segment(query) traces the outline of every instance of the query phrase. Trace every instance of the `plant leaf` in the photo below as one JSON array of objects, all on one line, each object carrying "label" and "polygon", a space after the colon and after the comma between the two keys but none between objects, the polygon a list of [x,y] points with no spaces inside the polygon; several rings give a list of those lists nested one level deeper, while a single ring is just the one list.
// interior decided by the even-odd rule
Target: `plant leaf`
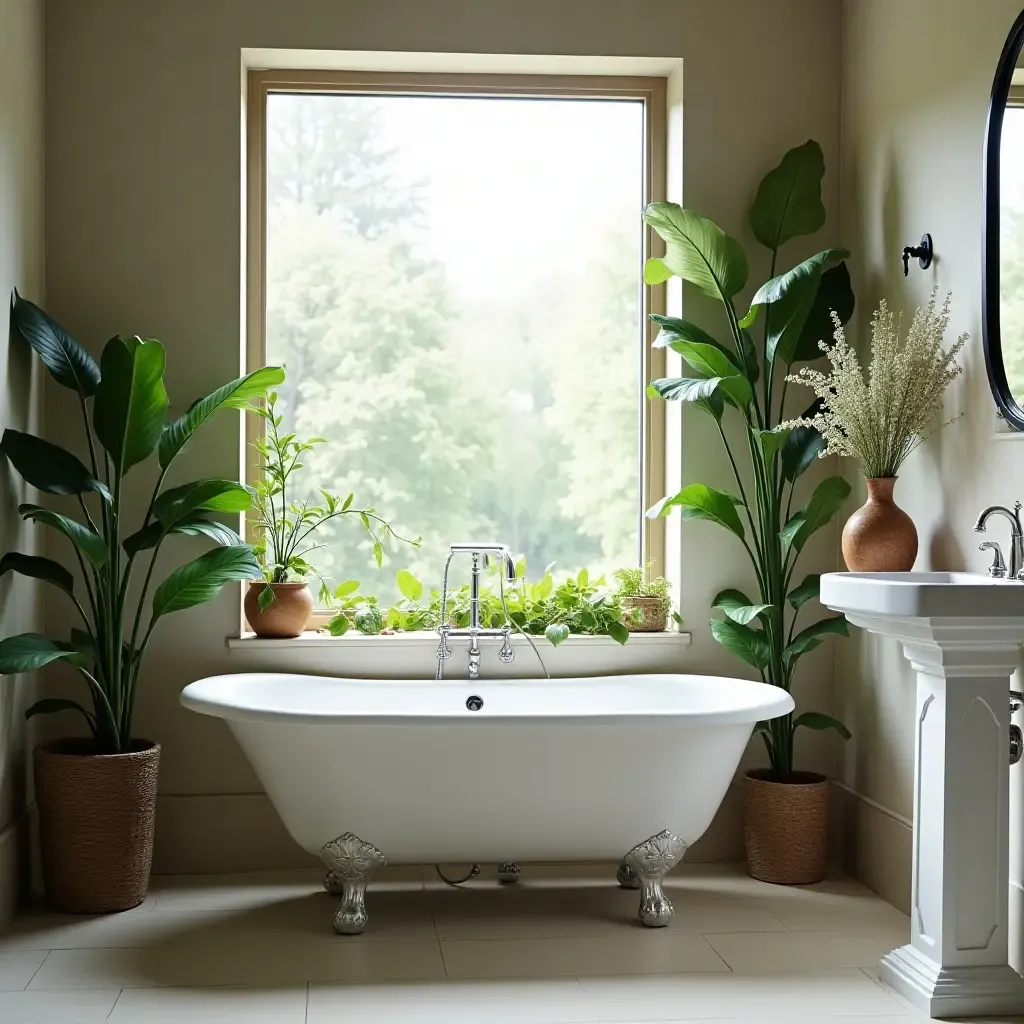
[{"label": "plant leaf", "polygon": [[158,520],[126,538],[122,545],[126,553],[132,556],[143,550],[153,549],[165,534],[176,534],[198,536],[204,536],[223,546],[238,545],[244,543],[236,531],[218,521],[206,519],[201,513],[190,513],[167,528]]},{"label": "plant leaf", "polygon": [[567,625],[560,623],[550,623],[545,630],[545,635],[547,639],[552,645],[556,647],[568,638],[570,632]]},{"label": "plant leaf", "polygon": [[325,624],[325,627],[332,636],[342,636],[346,634],[350,628],[350,624],[347,617],[343,614],[336,615]]},{"label": "plant leaf", "polygon": [[668,270],[694,285],[706,294],[716,299],[729,300],[744,288],[747,280],[748,268],[746,255],[741,245],[710,220],[670,202],[656,202],[648,205],[643,218],[666,243],[666,254],[659,262]]},{"label": "plant leaf", "polygon": [[607,634],[620,645],[624,645],[629,639],[629,631],[623,623],[619,621],[614,621],[607,624]]},{"label": "plant leaf", "polygon": [[815,140],[809,140],[802,145],[789,150],[783,157],[779,165],[765,175],[761,182],[750,213],[750,223],[754,236],[769,250],[776,251],[782,244],[796,236],[813,234],[825,224],[826,212],[821,199],[821,182],[825,172],[824,157],[820,146]]},{"label": "plant leaf", "polygon": [[84,716],[91,730],[94,726],[94,718],[81,704],[73,700],[60,698],[44,698],[35,702],[25,711],[24,716],[27,720],[39,714],[51,714],[69,710],[76,711]]},{"label": "plant leaf", "polygon": [[106,487],[93,477],[77,457],[64,449],[32,435],[7,428],[0,439],[0,449],[18,472],[30,485],[47,493],[69,495],[96,492],[109,502],[110,494]]},{"label": "plant leaf", "polygon": [[257,598],[258,607],[261,612],[266,612],[274,602],[276,598],[276,594],[272,586],[269,583],[264,585]]},{"label": "plant leaf", "polygon": [[662,259],[654,257],[647,260],[644,267],[644,280],[646,285],[657,285],[663,283],[668,280],[673,276],[673,272],[668,268]]},{"label": "plant leaf", "polygon": [[51,583],[68,594],[73,595],[73,578],[70,572],[59,563],[49,558],[27,555],[17,552],[7,552],[0,560],[0,577],[10,570],[24,576]]},{"label": "plant leaf", "polygon": [[772,604],[754,604],[746,595],[735,589],[727,589],[720,592],[713,600],[712,607],[723,611],[731,620],[742,625],[746,625],[765,612],[773,608]]},{"label": "plant leaf", "polygon": [[695,324],[684,319],[653,313],[648,317],[660,326],[660,330],[652,345],[653,348],[673,347],[677,342],[688,341],[716,346],[724,351],[724,347],[708,333]]},{"label": "plant leaf", "polygon": [[853,315],[855,302],[848,265],[844,262],[823,271],[816,295],[794,351],[792,361],[812,361],[825,356],[819,344],[822,340],[830,344],[835,328],[831,315],[833,309],[839,316],[841,323],[847,324]]},{"label": "plant leaf", "polygon": [[793,537],[793,546],[800,551],[810,536],[829,522],[838,511],[849,496],[851,488],[849,483],[841,477],[833,476],[821,481],[815,489],[809,501],[797,515],[803,516],[803,523]]},{"label": "plant leaf", "polygon": [[788,552],[791,547],[796,536],[805,524],[806,520],[802,512],[796,512],[779,532],[784,554]]},{"label": "plant leaf", "polygon": [[811,573],[806,576],[800,585],[789,592],[787,599],[794,609],[799,609],[809,600],[817,598],[820,592],[820,573]]},{"label": "plant leaf", "polygon": [[818,731],[833,729],[845,740],[849,740],[853,736],[846,726],[838,720],[826,714],[815,712],[804,712],[795,718],[792,725],[793,730],[803,726]]},{"label": "plant leaf", "polygon": [[396,577],[397,585],[402,595],[411,601],[418,601],[421,597],[423,593],[423,584],[412,573],[405,569],[399,569],[396,573]]},{"label": "plant leaf", "polygon": [[[792,429],[783,446],[781,466],[783,477],[791,483],[804,473],[826,447],[825,439],[816,428],[808,425],[801,425]],[[821,403],[816,401],[804,414],[804,418],[810,418],[816,415]]]},{"label": "plant leaf", "polygon": [[166,528],[193,512],[201,510],[220,512],[242,512],[250,509],[253,490],[237,481],[217,478],[207,478],[178,486],[161,493],[154,503],[154,515]]},{"label": "plant leaf", "polygon": [[350,579],[342,582],[336,587],[333,593],[333,597],[337,599],[341,599],[352,594],[358,590],[360,586],[360,582],[354,579]]},{"label": "plant leaf", "polygon": [[100,370],[95,360],[64,328],[33,303],[21,297],[15,289],[11,314],[12,325],[37,354],[54,379],[63,386],[79,393],[84,399],[93,395],[100,380]]},{"label": "plant leaf", "polygon": [[675,507],[679,507],[682,519],[702,519],[715,522],[743,539],[744,530],[736,509],[737,499],[727,493],[696,482],[685,487],[674,496],[664,498],[647,512],[647,518],[653,518],[666,515]]},{"label": "plant leaf", "polygon": [[36,505],[25,503],[19,506],[19,512],[23,519],[38,522],[58,530],[71,540],[76,547],[86,558],[91,565],[98,568],[107,563],[108,553],[105,539],[89,527],[71,518]]},{"label": "plant leaf", "polygon": [[778,426],[770,430],[759,430],[755,431],[767,466],[771,467],[774,460],[779,451],[783,448],[793,428]]},{"label": "plant leaf", "polygon": [[719,394],[733,405],[740,408],[747,406],[752,399],[752,389],[747,379],[738,374],[724,377],[664,378],[652,381],[647,390],[650,397],[660,397],[666,400],[694,402],[705,401],[715,394]]},{"label": "plant leaf", "polygon": [[196,431],[222,408],[244,409],[254,398],[264,395],[269,389],[282,383],[285,378],[284,368],[275,366],[266,366],[226,384],[193,403],[186,413],[164,426],[158,442],[158,460],[161,467],[166,468],[188,442]]},{"label": "plant leaf", "polygon": [[728,619],[711,619],[710,624],[712,634],[716,641],[728,650],[756,668],[761,669],[767,666],[770,660],[770,648],[767,640],[762,632]]},{"label": "plant leaf", "polygon": [[789,271],[770,280],[755,293],[752,304],[767,306],[766,315],[769,319],[767,342],[767,357],[770,364],[779,359],[788,364],[792,362],[803,331],[817,295],[823,271],[849,257],[849,251],[844,249],[827,249],[812,256]]},{"label": "plant leaf", "polygon": [[117,474],[121,475],[150,456],[155,450],[163,428],[167,399],[163,381],[165,350],[159,340],[125,339],[118,336],[111,339],[104,348],[101,360],[101,380],[96,390],[93,412],[93,424],[98,438],[114,462]]},{"label": "plant leaf", "polygon": [[152,606],[154,619],[175,611],[182,610],[211,600],[227,582],[261,578],[262,572],[251,547],[247,545],[234,545],[210,550],[172,572],[157,589],[153,597]]},{"label": "plant leaf", "polygon": [[809,651],[819,646],[825,636],[832,635],[848,636],[849,632],[845,616],[841,615],[820,620],[812,624],[797,634],[784,650],[783,655],[785,663],[790,664]]},{"label": "plant leaf", "polygon": [[24,633],[0,640],[0,674],[9,675],[36,670],[56,660],[66,660],[76,666],[82,666],[84,662],[81,653],[69,645],[61,645],[45,635],[36,633]]}]

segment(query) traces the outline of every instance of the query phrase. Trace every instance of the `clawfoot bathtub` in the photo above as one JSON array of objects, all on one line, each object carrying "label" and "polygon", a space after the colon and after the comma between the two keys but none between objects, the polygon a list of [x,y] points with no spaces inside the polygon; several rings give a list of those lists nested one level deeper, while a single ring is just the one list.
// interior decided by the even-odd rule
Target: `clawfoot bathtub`
[{"label": "clawfoot bathtub", "polygon": [[204,678],[185,687],[180,701],[191,710],[226,719],[293,839],[328,866],[327,887],[343,897],[334,925],[341,934],[359,933],[367,923],[365,888],[374,873],[387,863],[410,863],[620,860],[619,883],[640,890],[639,920],[647,926],[666,926],[674,912],[662,889],[661,880],[708,827],[723,798],[756,722],[790,713],[794,701],[783,690],[750,681],[693,675],[647,675],[529,681],[387,681],[244,673]]}]

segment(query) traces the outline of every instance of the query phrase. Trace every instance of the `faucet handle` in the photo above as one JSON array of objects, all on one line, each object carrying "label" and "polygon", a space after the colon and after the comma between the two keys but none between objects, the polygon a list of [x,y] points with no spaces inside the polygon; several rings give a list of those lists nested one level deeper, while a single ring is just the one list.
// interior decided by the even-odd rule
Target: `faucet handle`
[{"label": "faucet handle", "polygon": [[983,550],[989,549],[993,550],[993,561],[988,571],[990,576],[994,578],[1002,578],[1006,576],[1006,564],[1000,547],[998,543],[993,541],[986,541],[979,545],[979,550]]},{"label": "faucet handle", "polygon": [[498,654],[500,661],[505,664],[511,663],[514,659],[514,652],[510,640],[510,628],[506,626],[502,628],[502,644]]},{"label": "faucet handle", "polygon": [[449,660],[453,655],[448,643],[448,636],[451,627],[446,624],[442,624],[438,630],[440,637],[440,642],[437,648],[436,655],[439,662]]}]

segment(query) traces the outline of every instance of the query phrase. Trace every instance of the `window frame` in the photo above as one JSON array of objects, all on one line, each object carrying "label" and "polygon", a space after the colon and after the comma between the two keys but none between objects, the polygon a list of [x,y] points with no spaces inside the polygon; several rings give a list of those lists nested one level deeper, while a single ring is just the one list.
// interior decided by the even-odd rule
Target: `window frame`
[{"label": "window frame", "polygon": [[[272,93],[347,94],[407,94],[634,99],[644,104],[644,204],[667,199],[667,81],[666,77],[450,73],[414,73],[289,69],[248,69],[243,94],[243,194],[245,205],[243,227],[242,359],[247,373],[266,364],[267,102]],[[667,492],[667,420],[664,402],[651,400],[644,391],[641,396],[640,465],[641,471],[640,564],[651,563],[654,574],[672,576],[666,569],[665,519],[648,519],[643,513]],[[666,351],[652,348],[657,331],[648,314],[667,312],[666,286],[644,284],[642,270],[647,259],[664,253],[664,245],[652,228],[643,225],[640,268],[642,333],[641,385],[666,374]],[[263,425],[259,417],[246,417],[242,466],[246,482],[252,482],[258,474],[258,459],[252,445],[261,436]],[[330,613],[318,608],[311,619],[310,629],[322,625]],[[251,515],[246,518],[246,534],[255,540],[255,525]]]}]

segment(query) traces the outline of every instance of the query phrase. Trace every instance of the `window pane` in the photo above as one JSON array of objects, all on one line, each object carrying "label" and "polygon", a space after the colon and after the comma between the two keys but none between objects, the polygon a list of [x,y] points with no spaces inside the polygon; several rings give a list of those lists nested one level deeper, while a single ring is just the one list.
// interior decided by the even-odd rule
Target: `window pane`
[{"label": "window pane", "polygon": [[1024,403],[1024,106],[1006,106],[1000,148],[1000,179],[1001,185],[1000,208],[1000,332],[1003,360],[1010,392],[1018,403]]},{"label": "window pane", "polygon": [[334,580],[357,576],[386,602],[396,597],[393,569],[405,566],[435,587],[446,546],[454,540],[496,540],[527,556],[531,577],[553,562],[557,573],[637,563],[640,533],[641,287],[644,107],[640,101],[417,96],[274,95],[268,104],[267,354],[288,369],[280,404],[288,430],[328,439],[305,460],[307,487],[355,494],[355,503],[373,506],[402,532],[425,539],[421,550],[398,549],[378,574],[358,522],[341,520],[323,531],[315,562]]}]

